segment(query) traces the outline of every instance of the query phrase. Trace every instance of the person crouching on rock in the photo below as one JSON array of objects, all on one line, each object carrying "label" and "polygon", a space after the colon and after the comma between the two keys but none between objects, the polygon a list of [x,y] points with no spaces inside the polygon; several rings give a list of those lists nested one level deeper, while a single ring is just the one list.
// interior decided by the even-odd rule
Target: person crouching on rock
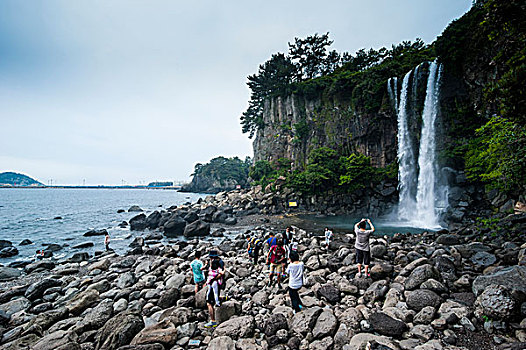
[{"label": "person crouching on rock", "polygon": [[214,306],[218,307],[220,306],[219,291],[223,276],[224,272],[220,265],[219,260],[213,259],[211,262],[210,267],[208,273],[208,278],[206,284],[208,285],[207,298],[206,296],[207,304],[210,316],[210,322],[204,325],[206,328],[215,327],[218,325],[215,319],[215,315]]},{"label": "person crouching on rock", "polygon": [[205,278],[203,272],[203,263],[200,259],[201,255],[201,251],[196,251],[194,254],[194,258],[190,265],[193,275],[193,277],[195,285],[195,293],[197,294],[198,291],[204,286],[205,282]]},{"label": "person crouching on rock", "polygon": [[299,296],[299,290],[303,285],[303,280],[304,266],[303,262],[299,262],[299,254],[295,251],[290,251],[290,263],[287,269],[287,273],[289,276],[288,289],[291,300],[292,307],[295,312],[299,312],[303,308],[301,300]]},{"label": "person crouching on rock", "polygon": [[[365,267],[365,278],[370,277],[369,269],[370,259],[370,252],[369,237],[375,230],[374,226],[369,219],[362,219],[361,221],[355,224],[354,230],[356,234],[355,248],[356,250],[356,260],[358,268],[358,272],[357,277],[361,277],[361,271],[362,263]],[[368,223],[370,227],[370,230],[366,230],[366,223]]]},{"label": "person crouching on rock", "polygon": [[267,259],[267,266],[270,262],[270,268],[269,281],[267,286],[271,287],[273,283],[273,276],[277,274],[277,280],[278,288],[281,289],[281,278],[283,270],[283,263],[286,258],[286,252],[283,246],[283,240],[278,238],[277,244],[271,247],[268,254]]}]

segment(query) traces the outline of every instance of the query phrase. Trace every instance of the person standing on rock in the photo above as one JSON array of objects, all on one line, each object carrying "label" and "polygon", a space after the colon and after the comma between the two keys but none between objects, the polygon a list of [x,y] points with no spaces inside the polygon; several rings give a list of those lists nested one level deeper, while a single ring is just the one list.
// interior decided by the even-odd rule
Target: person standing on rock
[{"label": "person standing on rock", "polygon": [[270,253],[270,249],[277,244],[277,239],[274,234],[275,233],[270,232],[269,234],[269,238],[265,241],[267,256],[267,261],[266,265],[269,265],[268,258],[268,254]]},{"label": "person standing on rock", "polygon": [[267,256],[267,265],[270,264],[269,282],[268,282],[267,286],[272,287],[274,274],[278,275],[277,276],[277,280],[278,288],[281,289],[281,280],[283,269],[283,262],[286,258],[286,253],[283,247],[283,242],[281,239],[277,239],[277,244],[271,247]]},{"label": "person standing on rock", "polygon": [[325,240],[325,244],[328,252],[329,249],[330,241],[331,240],[333,236],[333,232],[327,227],[326,226],[324,233]]},{"label": "person standing on rock", "polygon": [[205,282],[205,278],[203,274],[203,263],[200,259],[201,255],[201,251],[196,251],[194,255],[194,259],[191,263],[190,265],[193,275],[193,277],[195,285],[195,293],[197,294],[198,291],[204,286]]},{"label": "person standing on rock", "polygon": [[224,270],[220,266],[219,259],[212,259],[208,273],[208,278],[206,284],[208,285],[207,296],[206,294],[207,306],[209,311],[210,317],[210,322],[204,325],[206,328],[215,327],[218,325],[215,319],[215,312],[214,307],[220,307],[220,285],[222,285],[223,279]]},{"label": "person standing on rock", "polygon": [[289,295],[291,299],[292,308],[297,312],[301,311],[302,307],[302,303],[298,293],[303,285],[303,280],[304,266],[303,262],[299,262],[299,254],[295,251],[290,251],[290,263],[286,271],[289,276],[288,289]]},{"label": "person standing on rock", "polygon": [[106,251],[109,251],[110,250],[109,246],[110,242],[110,237],[108,232],[106,232],[105,235],[105,242],[104,240]]},{"label": "person standing on rock", "polygon": [[257,265],[258,260],[259,256],[259,253],[261,249],[262,244],[261,240],[257,237],[253,237],[249,239],[249,242],[247,250],[248,255],[253,258],[253,265]]},{"label": "person standing on rock", "polygon": [[[369,269],[370,259],[370,249],[369,240],[370,236],[375,230],[375,229],[370,219],[362,219],[361,221],[355,224],[354,230],[356,234],[355,248],[356,250],[356,260],[358,268],[358,272],[357,277],[361,277],[361,273],[362,263],[365,267],[365,276],[366,278],[370,277]],[[370,229],[366,231],[367,223],[370,225]]]}]

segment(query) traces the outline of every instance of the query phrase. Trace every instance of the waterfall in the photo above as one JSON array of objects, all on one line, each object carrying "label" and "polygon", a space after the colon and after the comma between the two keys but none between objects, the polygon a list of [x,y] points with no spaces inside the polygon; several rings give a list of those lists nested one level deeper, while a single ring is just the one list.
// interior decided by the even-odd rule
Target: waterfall
[{"label": "waterfall", "polygon": [[409,81],[413,72],[411,71],[405,75],[403,80],[400,101],[397,118],[398,122],[398,145],[397,152],[399,167],[398,175],[399,183],[399,219],[407,221],[414,215],[415,204],[414,195],[412,189],[416,181],[416,176],[415,157],[408,122],[408,100]]},{"label": "waterfall", "polygon": [[[410,118],[412,111],[417,111],[418,95],[418,83],[421,65],[406,74],[403,80],[399,104],[397,104],[398,140],[397,154],[399,166],[398,178],[399,182],[399,194],[398,219],[412,226],[431,229],[440,227],[439,218],[442,210],[447,207],[447,186],[441,185],[436,156],[436,121],[439,109],[440,80],[442,72],[442,68],[435,59],[430,65],[422,116],[422,124],[419,145],[414,145],[410,130],[410,123],[416,120]],[[396,87],[392,90],[391,82],[395,81],[394,77],[388,81],[388,87],[389,97],[393,99],[397,96]]]},{"label": "waterfall", "polygon": [[397,97],[398,91],[398,87],[397,89],[398,84],[397,77],[392,77],[394,78],[389,78],[387,83],[387,87],[390,100],[392,102],[394,110],[398,113],[398,95]]},{"label": "waterfall", "polygon": [[422,118],[422,128],[418,161],[419,171],[417,192],[416,199],[417,204],[416,221],[422,226],[426,228],[435,228],[440,227],[436,204],[436,184],[438,177],[438,167],[436,161],[436,119],[438,114],[439,104],[439,86],[442,69],[435,59],[432,63],[429,69],[424,107]]}]

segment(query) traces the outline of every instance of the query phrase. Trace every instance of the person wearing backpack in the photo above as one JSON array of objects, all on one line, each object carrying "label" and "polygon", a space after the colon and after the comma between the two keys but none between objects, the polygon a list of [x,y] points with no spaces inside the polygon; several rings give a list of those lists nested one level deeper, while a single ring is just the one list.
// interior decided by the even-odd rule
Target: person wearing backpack
[{"label": "person wearing backpack", "polygon": [[273,283],[273,277],[276,273],[277,279],[278,288],[281,289],[281,280],[283,269],[283,263],[286,258],[286,253],[283,247],[283,242],[281,239],[277,239],[277,244],[271,247],[267,256],[267,265],[270,264],[270,268],[269,281],[267,285],[269,287],[271,287]]},{"label": "person wearing backpack", "polygon": [[299,254],[295,251],[290,251],[290,263],[286,271],[289,276],[288,289],[289,294],[291,301],[292,307],[295,312],[299,312],[303,308],[301,300],[298,291],[302,288],[303,284],[303,280],[304,266],[303,262],[299,262]]},{"label": "person wearing backpack", "polygon": [[248,253],[253,259],[253,265],[257,265],[258,260],[260,251],[262,246],[262,243],[260,239],[256,237],[253,237],[249,242],[248,249]]}]

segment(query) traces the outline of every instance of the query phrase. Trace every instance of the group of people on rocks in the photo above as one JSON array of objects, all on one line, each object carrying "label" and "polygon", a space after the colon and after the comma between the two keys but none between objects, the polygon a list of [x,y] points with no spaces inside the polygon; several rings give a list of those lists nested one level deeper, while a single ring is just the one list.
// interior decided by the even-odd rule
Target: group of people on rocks
[{"label": "group of people on rocks", "polygon": [[[300,312],[303,307],[299,294],[304,282],[304,264],[300,260],[297,243],[294,238],[294,229],[288,226],[283,234],[276,234],[270,233],[268,238],[264,241],[256,236],[248,238],[247,252],[255,267],[258,263],[261,251],[266,247],[265,265],[269,267],[269,279],[266,286],[272,287],[276,279],[278,290],[282,289],[281,281],[284,276],[288,276],[288,292],[293,312]],[[204,264],[201,260],[201,252],[196,250],[193,260],[190,264],[195,284],[195,293],[207,285],[206,299],[211,320],[204,327],[217,327],[214,307],[219,307],[226,298],[220,299],[220,291],[224,283],[225,271],[224,263],[216,250],[211,250],[208,255],[209,259]],[[358,272],[355,277],[360,278],[362,274],[362,264],[364,267],[364,278],[369,278],[370,251],[369,238],[375,229],[370,219],[363,219],[355,224],[354,229],[356,236],[355,247]],[[326,248],[329,250],[330,243],[334,235],[331,229],[325,228],[324,235]],[[369,229],[366,228],[369,223]]]}]

